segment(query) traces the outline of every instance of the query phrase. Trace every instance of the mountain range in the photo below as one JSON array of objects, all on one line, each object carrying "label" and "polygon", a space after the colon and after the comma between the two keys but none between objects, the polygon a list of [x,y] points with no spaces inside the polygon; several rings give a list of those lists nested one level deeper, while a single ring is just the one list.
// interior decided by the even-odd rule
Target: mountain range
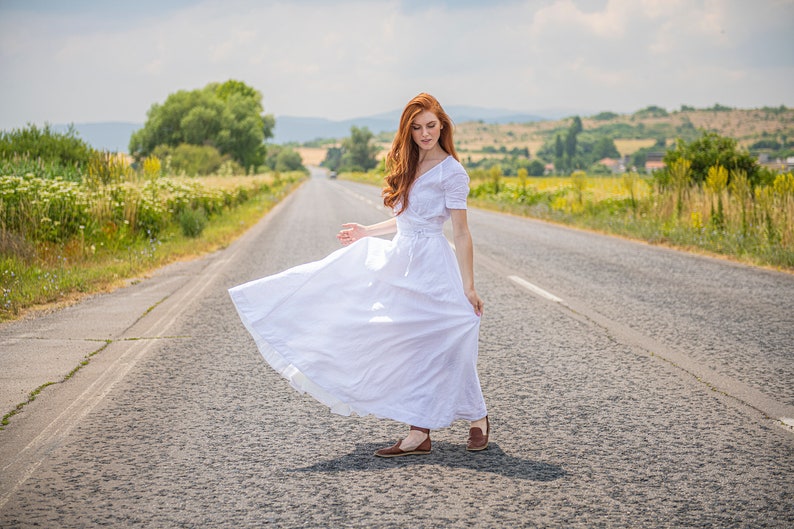
[{"label": "mountain range", "polygon": [[[276,116],[275,136],[268,141],[278,144],[295,142],[302,143],[323,138],[343,138],[349,136],[351,126],[366,127],[375,134],[397,130],[401,109],[369,116],[337,121],[316,117]],[[543,115],[517,112],[503,109],[495,109],[467,106],[451,106],[445,109],[455,123],[478,121],[495,124],[536,122],[576,114],[576,111],[558,110],[543,111]],[[131,133],[142,127],[143,123],[125,122],[98,122],[96,123],[77,123],[73,125],[79,136],[96,149],[114,152],[127,152]],[[52,127],[55,131],[64,132],[69,128],[68,124],[57,124]]]}]

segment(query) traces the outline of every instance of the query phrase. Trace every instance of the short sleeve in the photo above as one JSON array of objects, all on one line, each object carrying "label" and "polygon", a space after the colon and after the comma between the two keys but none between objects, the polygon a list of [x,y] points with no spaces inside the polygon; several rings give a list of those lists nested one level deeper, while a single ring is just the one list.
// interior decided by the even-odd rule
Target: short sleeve
[{"label": "short sleeve", "polygon": [[451,209],[467,209],[467,199],[469,192],[469,177],[461,165],[455,163],[455,167],[451,167],[449,173],[445,174],[442,181],[442,185],[444,190],[445,204],[446,208]]}]

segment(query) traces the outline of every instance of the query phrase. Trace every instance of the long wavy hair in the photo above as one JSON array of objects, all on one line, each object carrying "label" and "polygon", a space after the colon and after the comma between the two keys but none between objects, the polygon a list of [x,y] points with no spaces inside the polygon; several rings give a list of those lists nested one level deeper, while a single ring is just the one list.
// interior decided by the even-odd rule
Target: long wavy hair
[{"label": "long wavy hair", "polygon": [[459,161],[453,142],[453,123],[436,98],[426,93],[420,93],[407,104],[401,116],[398,130],[386,159],[386,165],[387,175],[385,179],[385,186],[382,191],[383,200],[386,207],[393,209],[399,206],[398,215],[407,209],[409,197],[409,192],[413,183],[417,176],[420,148],[412,139],[411,127],[415,118],[424,111],[429,111],[436,115],[442,128],[440,132],[439,143],[442,149]]}]

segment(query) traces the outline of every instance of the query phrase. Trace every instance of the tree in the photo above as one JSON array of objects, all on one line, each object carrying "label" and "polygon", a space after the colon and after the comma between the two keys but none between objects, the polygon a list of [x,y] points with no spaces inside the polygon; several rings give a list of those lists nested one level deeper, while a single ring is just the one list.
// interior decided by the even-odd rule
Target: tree
[{"label": "tree", "polygon": [[612,138],[606,136],[602,136],[597,138],[593,145],[592,154],[595,161],[605,158],[621,158],[620,154],[616,147]]},{"label": "tree", "polygon": [[535,159],[529,163],[527,170],[530,176],[543,176],[545,172],[545,164],[539,160]]},{"label": "tree", "polygon": [[297,171],[305,169],[303,165],[301,155],[296,151],[290,148],[283,148],[279,153],[276,159],[276,163],[275,170],[281,172]]},{"label": "tree", "polygon": [[574,116],[570,129],[573,133],[577,135],[583,131],[583,126],[581,118],[578,116]]},{"label": "tree", "polygon": [[706,180],[710,168],[718,165],[727,169],[729,174],[739,170],[745,171],[748,179],[752,185],[757,184],[759,179],[759,166],[755,157],[751,156],[748,152],[740,149],[735,139],[723,137],[713,132],[704,132],[701,137],[690,142],[678,139],[675,149],[667,151],[663,159],[668,168],[672,167],[673,163],[681,159],[690,160],[691,180],[699,185]]},{"label": "tree", "polygon": [[582,132],[583,128],[582,122],[580,116],[575,116],[566,134],[564,142],[564,154],[562,166],[567,173],[578,165],[577,160],[577,136]]},{"label": "tree", "polygon": [[280,172],[299,171],[306,171],[302,158],[299,152],[295,151],[292,147],[279,145],[270,145],[268,149],[265,165],[271,170]]},{"label": "tree", "polygon": [[560,135],[557,133],[555,140],[554,152],[555,154],[555,159],[561,160],[565,152],[565,148],[562,140]]},{"label": "tree", "polygon": [[370,143],[374,136],[370,130],[366,127],[360,128],[352,125],[350,138],[345,138],[342,142],[342,148],[341,169],[351,171],[367,171],[377,166],[377,162],[375,156],[379,149],[376,145],[371,145]]},{"label": "tree", "polygon": [[130,153],[139,160],[153,153],[158,146],[167,146],[175,148],[182,144],[214,146],[222,155],[228,155],[245,168],[262,165],[265,158],[264,140],[271,137],[275,121],[272,115],[263,115],[262,96],[258,91],[240,81],[229,80],[221,84],[212,82],[202,89],[188,91],[182,90],[169,95],[163,104],[153,104],[147,113],[147,120],[143,128],[132,134],[129,147]]},{"label": "tree", "polygon": [[168,160],[168,167],[172,173],[177,174],[183,173],[190,176],[208,175],[217,173],[222,164],[230,157],[222,156],[216,147],[208,145],[196,145],[185,143],[173,148],[167,145],[160,145],[153,150],[153,155],[162,160]]},{"label": "tree", "polygon": [[339,147],[330,147],[326,153],[325,159],[321,162],[321,166],[325,167],[332,171],[338,171],[341,165],[342,159],[342,149]]}]

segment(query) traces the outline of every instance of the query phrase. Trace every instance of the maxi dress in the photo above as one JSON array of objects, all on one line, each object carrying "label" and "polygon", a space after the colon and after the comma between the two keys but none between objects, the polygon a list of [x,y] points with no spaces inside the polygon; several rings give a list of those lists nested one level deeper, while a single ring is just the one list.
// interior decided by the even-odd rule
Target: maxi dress
[{"label": "maxi dress", "polygon": [[426,428],[443,428],[460,419],[472,421],[484,417],[487,413],[476,368],[480,320],[465,295],[456,256],[442,232],[442,225],[451,217],[450,209],[466,209],[469,177],[452,155],[416,179],[410,192],[407,210],[397,216],[397,232],[392,240],[367,236],[321,259],[228,290],[244,324],[265,360],[299,392],[306,392],[340,415],[372,415]]}]

